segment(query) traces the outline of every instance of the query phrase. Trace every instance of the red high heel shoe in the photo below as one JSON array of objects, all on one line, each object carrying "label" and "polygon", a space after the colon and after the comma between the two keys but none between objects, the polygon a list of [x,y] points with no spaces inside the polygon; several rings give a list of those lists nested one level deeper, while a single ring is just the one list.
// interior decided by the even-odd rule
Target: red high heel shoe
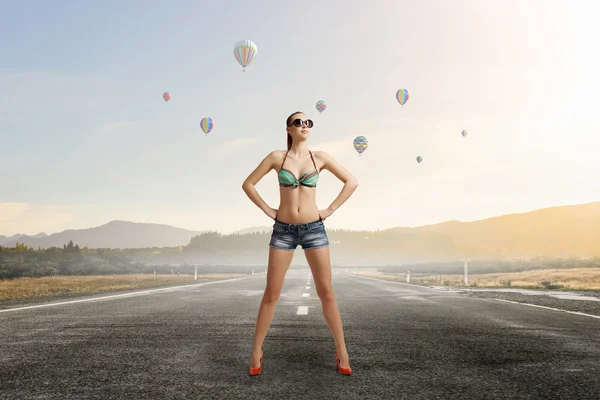
[{"label": "red high heel shoe", "polygon": [[350,368],[346,368],[340,367],[340,361],[337,355],[337,349],[336,351],[335,349],[334,354],[336,358],[336,364],[338,371],[342,374],[347,375],[351,375],[352,373],[352,369]]},{"label": "red high heel shoe", "polygon": [[249,368],[249,372],[250,376],[252,376],[260,374],[262,370],[262,360],[264,353],[261,349],[261,353],[260,364],[258,368]]}]

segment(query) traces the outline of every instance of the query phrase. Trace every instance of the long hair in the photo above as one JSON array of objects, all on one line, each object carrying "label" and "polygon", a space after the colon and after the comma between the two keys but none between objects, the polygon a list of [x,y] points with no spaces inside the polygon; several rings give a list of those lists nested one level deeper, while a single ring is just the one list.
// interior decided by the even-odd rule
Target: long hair
[{"label": "long hair", "polygon": [[[300,111],[296,111],[287,118],[286,123],[286,128],[287,126],[288,128],[293,120],[292,118],[297,114],[304,113]],[[289,132],[285,132],[287,133],[287,150],[289,151],[291,148],[293,141],[293,139]]]}]

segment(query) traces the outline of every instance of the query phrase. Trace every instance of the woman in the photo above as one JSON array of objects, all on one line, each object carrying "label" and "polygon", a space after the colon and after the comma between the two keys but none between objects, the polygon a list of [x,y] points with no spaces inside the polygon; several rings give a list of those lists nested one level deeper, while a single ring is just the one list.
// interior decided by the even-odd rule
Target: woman
[{"label": "woman", "polygon": [[[287,136],[287,151],[274,151],[267,155],[243,183],[242,188],[254,204],[275,221],[270,242],[266,286],[258,314],[253,348],[250,365],[250,375],[258,375],[262,369],[262,345],[268,329],[273,319],[276,303],[279,298],[285,275],[290,264],[296,247],[301,244],[312,273],[316,290],[321,302],[324,317],[336,343],[336,365],[341,374],[351,374],[340,314],[332,288],[329,243],[323,222],[348,199],[358,186],[357,180],[345,169],[326,153],[321,151],[310,152],[306,144],[314,123],[301,112],[295,112],[287,118],[286,124]],[[320,170],[328,170],[345,184],[342,191],[326,210],[317,209],[315,192]],[[280,189],[280,205],[278,209],[270,208],[256,191],[255,186],[271,169],[277,170]]]}]

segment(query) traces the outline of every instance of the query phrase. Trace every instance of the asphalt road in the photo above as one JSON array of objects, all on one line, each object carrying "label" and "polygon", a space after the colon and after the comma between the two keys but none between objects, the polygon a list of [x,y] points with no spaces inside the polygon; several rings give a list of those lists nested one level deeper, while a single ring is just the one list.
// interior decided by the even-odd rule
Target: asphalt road
[{"label": "asphalt road", "polygon": [[333,272],[334,289],[341,312],[353,376],[343,376],[335,370],[334,342],[325,323],[309,270],[289,270],[264,347],[263,373],[250,378],[248,369],[256,316],[265,284],[265,275],[260,275],[163,290],[147,290],[134,294],[93,296],[78,302],[45,303],[41,307],[0,309],[0,399],[396,399],[600,399],[600,318],[433,290],[428,288],[355,276],[341,272]]}]

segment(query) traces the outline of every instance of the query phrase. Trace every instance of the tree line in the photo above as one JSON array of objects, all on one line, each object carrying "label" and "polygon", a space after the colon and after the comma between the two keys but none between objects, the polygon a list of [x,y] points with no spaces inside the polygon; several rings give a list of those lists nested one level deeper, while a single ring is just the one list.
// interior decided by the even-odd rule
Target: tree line
[{"label": "tree line", "polygon": [[[266,265],[267,246],[271,232],[225,235],[218,232],[205,232],[192,238],[186,246],[160,248],[120,249],[96,249],[85,247],[81,248],[71,240],[62,247],[35,248],[19,242],[13,247],[0,247],[0,279],[62,275],[121,274],[132,273],[171,273],[175,268],[183,273],[193,273],[193,265],[204,265],[202,270],[217,272],[226,268],[215,265],[209,268],[207,264],[223,264],[225,259],[232,260],[229,264],[247,265],[252,260],[258,260],[257,264]],[[443,273],[463,273],[464,249],[459,249],[454,241],[443,235],[429,233],[425,234],[401,232],[328,230],[331,246],[333,265],[347,265],[380,266],[379,271],[386,272]],[[538,256],[521,259],[507,255],[503,259],[486,254],[469,262],[469,273],[525,271],[534,269],[600,267],[600,256],[590,258]]]}]

